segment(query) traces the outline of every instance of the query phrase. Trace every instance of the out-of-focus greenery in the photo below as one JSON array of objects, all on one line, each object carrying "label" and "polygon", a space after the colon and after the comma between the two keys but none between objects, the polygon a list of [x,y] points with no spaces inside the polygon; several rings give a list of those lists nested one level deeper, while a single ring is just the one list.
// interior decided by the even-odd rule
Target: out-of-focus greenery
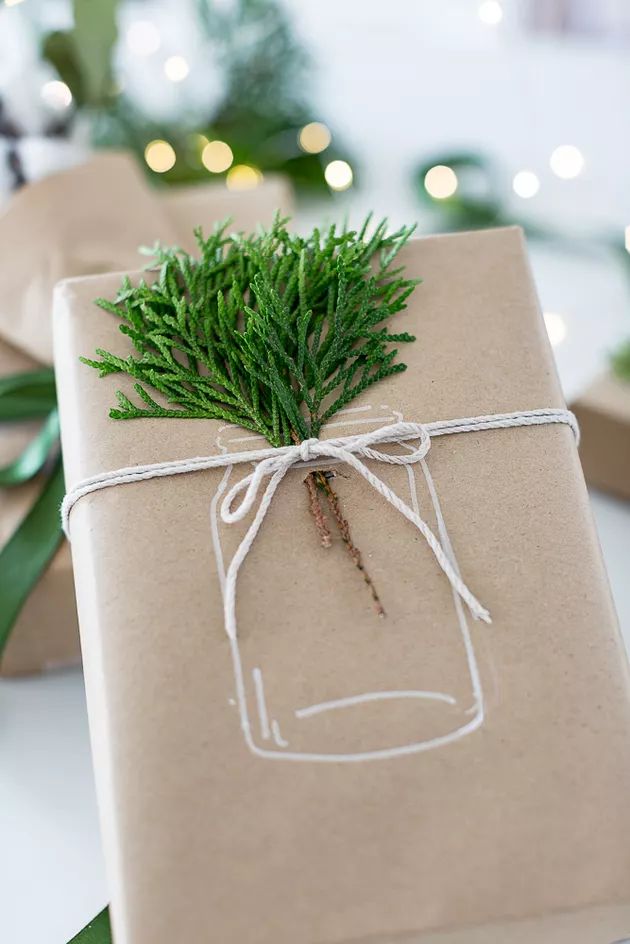
[{"label": "out-of-focus greenery", "polygon": [[74,0],[74,27],[71,31],[50,33],[43,42],[43,53],[72,91],[77,108],[90,114],[95,144],[102,147],[123,147],[135,151],[141,159],[147,144],[155,139],[167,140],[174,148],[178,159],[168,172],[154,175],[163,183],[189,183],[210,178],[200,158],[204,139],[226,141],[232,150],[235,164],[248,164],[261,170],[285,173],[299,187],[327,193],[324,170],[329,161],[346,157],[333,143],[320,154],[307,153],[298,146],[299,129],[318,118],[308,100],[309,59],[295,38],[287,15],[277,0],[238,0],[227,8],[219,8],[210,0],[197,0],[195,10],[201,34],[213,43],[226,88],[222,101],[195,127],[150,120],[116,85],[111,63],[116,43],[116,10],[121,0]]},{"label": "out-of-focus greenery", "polygon": [[117,38],[116,15],[118,0],[73,0],[74,28],[66,32],[56,31],[45,36],[42,54],[56,69],[60,77],[70,87],[77,107],[111,107],[113,84],[111,69],[112,52]]},{"label": "out-of-focus greenery", "polygon": [[[521,226],[528,238],[545,242],[567,252],[583,254],[604,254],[621,266],[630,283],[630,255],[626,249],[623,235],[609,232],[585,233],[567,232],[528,217],[521,217],[512,211],[501,185],[501,169],[485,154],[472,151],[441,153],[422,161],[415,171],[414,180],[417,194],[428,211],[431,229],[435,231],[448,232],[514,225]],[[431,195],[425,185],[425,177],[432,168],[439,165],[451,168],[457,176],[457,188],[451,196],[438,198]],[[611,354],[611,365],[616,375],[630,381],[630,340]]]}]

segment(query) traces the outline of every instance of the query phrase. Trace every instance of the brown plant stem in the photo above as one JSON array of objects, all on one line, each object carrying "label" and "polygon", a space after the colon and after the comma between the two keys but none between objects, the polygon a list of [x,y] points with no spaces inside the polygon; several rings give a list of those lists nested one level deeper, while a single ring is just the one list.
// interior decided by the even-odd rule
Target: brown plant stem
[{"label": "brown plant stem", "polygon": [[352,540],[349,523],[343,513],[340,504],[339,497],[330,483],[329,479],[324,471],[318,471],[310,474],[325,494],[338,527],[339,532],[346,548],[353,562],[361,574],[371,594],[376,612],[379,617],[385,617],[385,611],[373,581],[363,563],[361,553]]},{"label": "brown plant stem", "polygon": [[320,503],[317,486],[315,479],[315,474],[312,472],[305,477],[304,481],[309,497],[309,506],[320,540],[321,546],[325,548],[331,547],[332,542],[331,535],[326,522]]}]

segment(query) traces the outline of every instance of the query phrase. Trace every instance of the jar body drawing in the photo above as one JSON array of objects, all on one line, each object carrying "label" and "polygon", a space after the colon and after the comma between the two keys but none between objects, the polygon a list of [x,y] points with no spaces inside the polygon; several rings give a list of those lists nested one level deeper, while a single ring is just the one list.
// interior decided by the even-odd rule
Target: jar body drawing
[{"label": "jar body drawing", "polygon": [[[321,548],[313,520],[300,512],[309,503],[304,481],[308,468],[291,468],[279,488],[252,548],[238,574],[236,590],[237,636],[229,641],[234,679],[227,686],[239,717],[235,728],[253,753],[265,759],[338,763],[371,761],[439,749],[473,733],[484,723],[484,699],[468,614],[437,565],[421,534],[352,470],[332,465],[334,487],[385,608],[385,618],[377,616],[368,590],[331,523],[332,548]],[[372,468],[402,499],[429,523],[456,568],[456,562],[427,461],[408,465],[373,464]],[[224,524],[219,512],[223,497],[252,467],[227,466],[211,503],[211,526],[218,577],[223,587],[227,567],[248,523]],[[367,406],[341,411],[327,428],[332,436],[354,436],[404,419],[387,406]],[[266,447],[263,438],[225,426],[216,445],[226,454]],[[373,535],[379,534],[377,553]]]}]

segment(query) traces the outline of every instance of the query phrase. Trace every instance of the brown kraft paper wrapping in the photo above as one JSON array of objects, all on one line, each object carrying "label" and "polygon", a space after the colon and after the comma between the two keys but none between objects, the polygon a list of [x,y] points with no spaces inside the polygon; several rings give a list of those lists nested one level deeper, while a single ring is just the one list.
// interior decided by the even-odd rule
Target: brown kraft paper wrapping
[{"label": "brown kraft paper wrapping", "polygon": [[0,335],[41,362],[52,363],[51,295],[54,285],[60,278],[139,267],[138,247],[159,240],[170,241],[172,233],[170,221],[144,180],[141,170],[131,155],[115,152],[101,152],[83,164],[28,185],[16,193],[0,217],[0,258],[11,261],[0,268]]},{"label": "brown kraft paper wrapping", "polygon": [[[468,433],[434,440],[427,462],[463,578],[494,616],[491,626],[460,618],[450,587],[421,536],[353,471],[341,468],[335,480],[357,544],[364,552],[388,615],[378,620],[361,580],[337,541],[328,552],[320,547],[309,515],[302,470],[287,473],[239,577],[237,589],[238,648],[254,751],[241,731],[233,657],[224,631],[217,546],[226,566],[246,526],[216,524],[217,494],[247,471],[239,466],[114,487],[80,499],[71,516],[74,561],[93,745],[117,944],[168,944],[182,940],[236,944],[324,944],[401,939],[459,944],[489,926],[487,940],[565,944],[568,920],[577,926],[573,944],[591,944],[598,913],[608,939],[630,933],[630,709],[628,673],[572,433],[565,425]],[[372,389],[341,421],[349,434],[397,419],[423,421],[564,406],[519,229],[417,239],[402,251],[408,275],[424,278],[395,327],[418,335],[403,351],[409,369]],[[107,413],[122,378],[100,378],[77,360],[100,346],[124,355],[128,350],[114,318],[93,306],[94,297],[116,293],[120,275],[68,281],[57,289],[55,331],[67,483],[124,466],[252,447],[239,429],[201,420],[111,421]],[[420,509],[435,530],[435,515],[423,468],[371,467],[406,498],[415,487]],[[362,762],[287,760],[282,752],[347,754],[424,743],[422,752]],[[352,703],[355,694],[394,691],[395,697]]]},{"label": "brown kraft paper wrapping", "polygon": [[[0,675],[16,675],[77,663],[80,659],[79,639],[69,545],[64,542],[39,580],[21,611],[0,660]],[[0,549],[7,542],[34,502],[43,483],[39,476],[31,481],[13,488],[0,488]],[[0,466],[5,466],[17,457],[35,434],[39,424],[31,422],[0,423]],[[42,366],[0,340],[0,376],[37,369]]]},{"label": "brown kraft paper wrapping", "polygon": [[135,268],[143,264],[138,249],[158,241],[168,245],[178,244],[193,253],[197,250],[192,230],[200,225],[208,232],[215,223],[230,216],[233,230],[251,230],[259,223],[269,222],[278,208],[284,213],[293,211],[290,185],[281,177],[273,175],[254,190],[230,193],[221,182],[160,191],[150,186],[133,155],[114,151],[97,153],[85,163],[28,185],[16,194],[0,217],[0,257],[11,262],[0,267],[0,336],[44,363],[52,362],[51,296],[54,284],[62,278]]},{"label": "brown kraft paper wrapping", "polygon": [[580,455],[586,479],[589,484],[625,499],[630,499],[630,383],[609,373],[598,378],[578,399],[573,406],[581,427]]}]

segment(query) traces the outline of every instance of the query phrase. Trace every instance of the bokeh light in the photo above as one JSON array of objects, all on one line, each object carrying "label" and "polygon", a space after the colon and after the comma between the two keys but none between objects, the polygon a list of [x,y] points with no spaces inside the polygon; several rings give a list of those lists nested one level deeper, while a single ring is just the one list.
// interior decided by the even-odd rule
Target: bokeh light
[{"label": "bokeh light", "polygon": [[503,9],[499,0],[483,0],[478,7],[478,17],[485,25],[496,26],[503,20]]},{"label": "bokeh light", "polygon": [[157,139],[148,143],[145,149],[144,154],[145,160],[148,166],[156,173],[165,173],[173,167],[176,161],[176,154],[174,149],[171,144],[163,140]]},{"label": "bokeh light", "polygon": [[424,186],[430,196],[436,199],[445,199],[454,195],[458,186],[458,179],[456,174],[453,169],[445,165],[436,165],[427,171],[424,180]]},{"label": "bokeh light", "polygon": [[550,166],[553,172],[559,177],[563,179],[571,179],[579,176],[583,169],[585,161],[581,151],[575,145],[560,145],[554,149],[550,157]]},{"label": "bokeh light", "polygon": [[156,25],[151,20],[136,20],[129,27],[126,33],[125,39],[128,46],[132,53],[138,56],[145,57],[149,56],[157,52],[161,44],[161,39],[159,31]]},{"label": "bokeh light", "polygon": [[249,165],[239,164],[233,166],[228,172],[226,179],[226,184],[229,190],[236,191],[253,189],[262,181],[263,176],[259,169]]},{"label": "bokeh light", "polygon": [[515,174],[512,185],[515,193],[523,199],[527,199],[531,198],[537,194],[540,188],[540,181],[537,175],[533,171],[523,170]]},{"label": "bokeh light", "polygon": [[207,170],[213,173],[221,173],[227,170],[233,164],[233,154],[232,150],[228,144],[220,140],[214,140],[206,143],[202,150],[201,159]]},{"label": "bokeh light", "polygon": [[69,107],[72,102],[72,94],[70,89],[67,84],[59,80],[53,80],[45,83],[41,89],[41,95],[42,99],[47,106],[56,110],[63,110]]},{"label": "bokeh light", "polygon": [[341,160],[334,160],[327,165],[324,173],[325,179],[329,187],[336,191],[343,191],[349,188],[353,182],[353,172],[351,167],[348,162]]},{"label": "bokeh light", "polygon": [[189,75],[190,69],[188,62],[182,55],[173,55],[166,59],[164,66],[164,72],[167,78],[173,82],[181,82]]},{"label": "bokeh light", "polygon": [[315,154],[320,153],[326,149],[331,143],[331,132],[325,124],[318,122],[312,122],[305,125],[300,131],[298,137],[298,141],[299,145],[305,152]]}]

